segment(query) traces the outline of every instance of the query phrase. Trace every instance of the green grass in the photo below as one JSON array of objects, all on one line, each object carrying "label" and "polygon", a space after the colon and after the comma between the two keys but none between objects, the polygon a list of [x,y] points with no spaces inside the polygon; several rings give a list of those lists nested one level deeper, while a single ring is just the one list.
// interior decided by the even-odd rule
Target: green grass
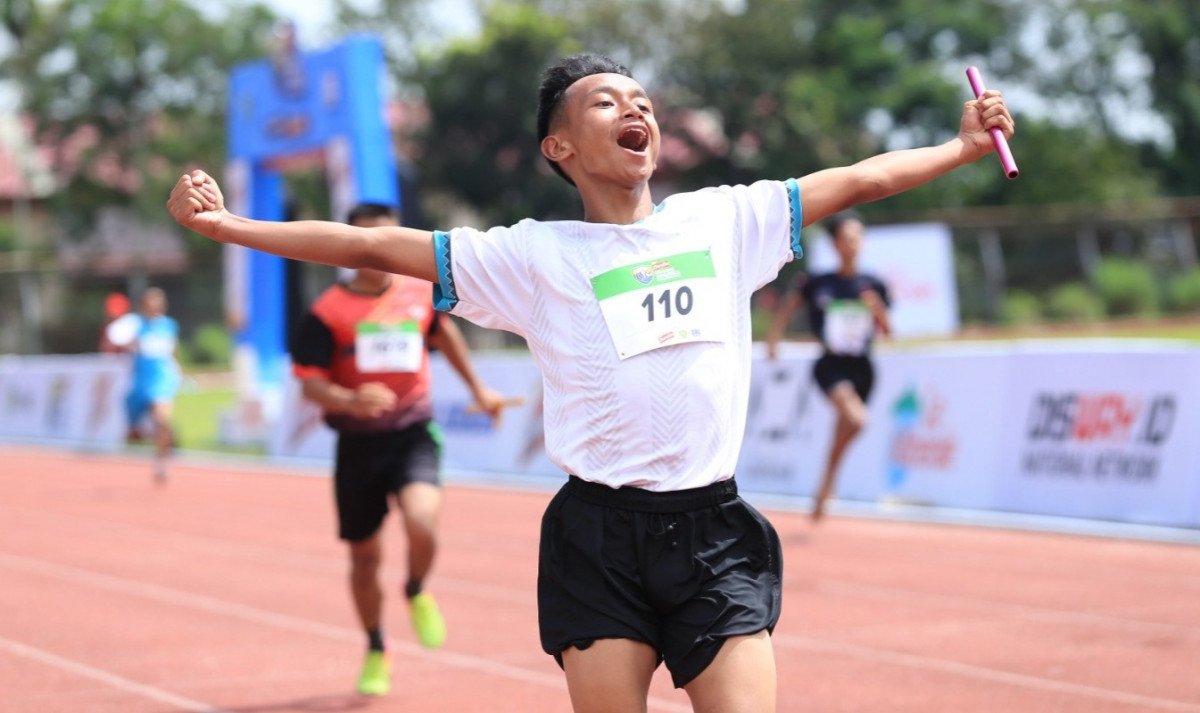
[{"label": "green grass", "polygon": [[1030,339],[1113,338],[1182,340],[1200,344],[1200,318],[1186,320],[1164,320],[1158,321],[1136,320],[1113,320],[1091,324],[1042,324],[1008,328],[988,327],[978,328],[968,327],[963,329],[960,339],[997,339],[1001,340]]},{"label": "green grass", "polygon": [[177,444],[181,449],[257,455],[263,452],[263,448],[229,446],[220,442],[219,420],[222,413],[233,408],[237,402],[236,392],[231,388],[198,388],[182,390],[177,396],[174,411]]}]

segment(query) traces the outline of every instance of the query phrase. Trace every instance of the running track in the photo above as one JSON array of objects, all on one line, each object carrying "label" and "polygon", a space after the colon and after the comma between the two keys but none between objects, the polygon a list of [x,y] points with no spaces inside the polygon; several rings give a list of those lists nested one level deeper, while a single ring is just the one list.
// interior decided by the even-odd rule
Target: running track
[{"label": "running track", "polygon": [[[537,526],[548,493],[450,486],[443,524],[441,557],[431,586],[448,618],[450,635],[445,649],[430,653],[415,647],[396,596],[387,612],[398,666],[392,695],[379,700],[352,694],[363,644],[346,591],[344,553],[334,538],[329,480],[276,470],[177,464],[167,487],[155,487],[145,461],[0,447],[0,710],[5,713],[218,711],[256,713],[329,711],[520,712],[570,711],[562,675],[537,644],[534,599]],[[1200,713],[1200,547],[971,528],[835,518],[814,529],[801,514],[767,510],[785,543],[785,612],[776,634],[781,711],[1100,713],[1171,711]],[[687,701],[660,669],[651,693],[651,712],[689,711]],[[393,521],[388,581],[401,581],[400,533]]]}]

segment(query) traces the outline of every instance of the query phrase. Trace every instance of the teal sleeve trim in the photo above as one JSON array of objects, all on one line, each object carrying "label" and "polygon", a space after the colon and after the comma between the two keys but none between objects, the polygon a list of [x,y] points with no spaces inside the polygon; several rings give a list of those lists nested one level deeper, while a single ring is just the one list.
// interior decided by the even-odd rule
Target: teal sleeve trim
[{"label": "teal sleeve trim", "polygon": [[438,282],[433,285],[433,305],[436,310],[447,312],[452,310],[458,302],[457,292],[452,273],[451,256],[451,243],[449,234],[443,231],[434,231],[433,236],[435,263],[437,267]]},{"label": "teal sleeve trim", "polygon": [[790,242],[793,255],[795,259],[803,258],[803,247],[801,243],[801,235],[803,224],[803,213],[799,186],[797,180],[789,177],[784,184],[787,191],[790,211]]}]

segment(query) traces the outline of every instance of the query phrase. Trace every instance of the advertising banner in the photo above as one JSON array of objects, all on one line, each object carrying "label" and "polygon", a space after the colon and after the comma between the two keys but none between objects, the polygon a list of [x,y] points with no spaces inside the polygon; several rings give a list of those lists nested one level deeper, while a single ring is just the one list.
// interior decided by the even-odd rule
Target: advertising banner
[{"label": "advertising banner", "polygon": [[[268,440],[268,454],[276,458],[313,460],[328,463],[332,466],[335,450],[335,433],[324,423],[321,409],[303,397],[301,383],[295,378],[289,375],[283,388],[281,413],[271,429]],[[289,364],[286,372],[291,373]]]},{"label": "advertising banner", "polygon": [[13,440],[48,441],[93,448],[114,449],[123,444],[126,431],[124,403],[130,368],[127,358],[119,355],[80,355],[76,356],[0,357],[0,438]]},{"label": "advertising banner", "polygon": [[1196,379],[1196,353],[1190,350],[1109,352],[1019,353],[1012,355],[1013,367],[1005,410],[1007,417],[995,425],[1002,431],[1005,448],[1000,460],[993,503],[996,508],[1039,513],[1141,522],[1146,524],[1183,525],[1191,520],[1200,490],[1200,462],[1196,436],[1200,433],[1200,383]]},{"label": "advertising banner", "polygon": [[[1138,347],[1118,342],[1076,342],[1066,350],[1052,343],[913,348],[878,353],[867,427],[849,448],[839,472],[836,497],[849,500],[895,502],[957,508],[998,510],[1165,525],[1200,527],[1200,407],[1200,350],[1163,346]],[[754,364],[745,436],[736,474],[743,491],[809,497],[820,483],[834,427],[834,412],[810,376],[819,351],[811,344],[787,344],[776,361],[759,360]],[[560,480],[564,475],[544,457],[539,372],[527,353],[476,355],[475,366],[487,384],[509,396],[525,396],[526,405],[508,410],[498,428],[470,409],[470,395],[444,360],[435,354],[433,365],[435,418],[445,435],[445,466],[452,472],[515,474]],[[331,460],[333,440],[315,408],[303,402],[294,384],[271,446],[272,455]]]},{"label": "advertising banner", "polygon": [[810,495],[819,483],[823,455],[827,448],[833,414],[824,397],[812,381],[811,372],[819,350],[815,347],[804,349],[790,349],[776,361],[759,360],[751,373],[751,389],[745,437],[736,472],[740,489],[786,495]]},{"label": "advertising banner", "polygon": [[[495,427],[486,415],[471,412],[472,398],[459,377],[439,353],[431,357],[434,419],[444,436],[443,465],[450,470],[483,473],[512,473],[565,477],[545,456],[543,447],[540,374],[528,354],[520,353],[511,355],[495,354],[477,356],[473,360],[477,372],[485,384],[509,397],[524,397],[524,405],[506,409],[499,425]],[[336,437],[323,421],[320,409],[303,398],[299,382],[291,377],[285,391],[282,415],[272,432],[268,452],[275,457],[321,460],[332,464]]]},{"label": "advertising banner", "polygon": [[[1004,403],[1011,365],[1005,354],[984,350],[922,351],[881,354],[876,360],[876,384],[870,403],[870,421],[858,440],[850,446],[839,480],[840,497],[862,500],[886,499],[908,503],[974,508],[989,508],[991,495],[990,475],[1002,449],[1001,435],[996,426],[997,410],[988,405]],[[832,419],[824,428],[833,431]]]}]

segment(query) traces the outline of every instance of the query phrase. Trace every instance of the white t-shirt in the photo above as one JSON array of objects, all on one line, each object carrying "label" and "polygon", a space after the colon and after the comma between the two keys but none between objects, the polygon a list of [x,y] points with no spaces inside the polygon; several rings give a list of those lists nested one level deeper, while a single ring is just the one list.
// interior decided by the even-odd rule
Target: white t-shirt
[{"label": "white t-shirt", "polygon": [[525,338],[543,376],[545,443],[549,459],[568,473],[616,488],[628,485],[658,492],[701,487],[733,476],[745,428],[751,365],[750,297],[755,290],[775,278],[782,265],[800,255],[801,202],[796,180],[707,189],[668,197],[649,217],[630,225],[529,220],[483,232],[465,227],[434,235],[439,272],[434,305],[485,327],[508,330]]}]

